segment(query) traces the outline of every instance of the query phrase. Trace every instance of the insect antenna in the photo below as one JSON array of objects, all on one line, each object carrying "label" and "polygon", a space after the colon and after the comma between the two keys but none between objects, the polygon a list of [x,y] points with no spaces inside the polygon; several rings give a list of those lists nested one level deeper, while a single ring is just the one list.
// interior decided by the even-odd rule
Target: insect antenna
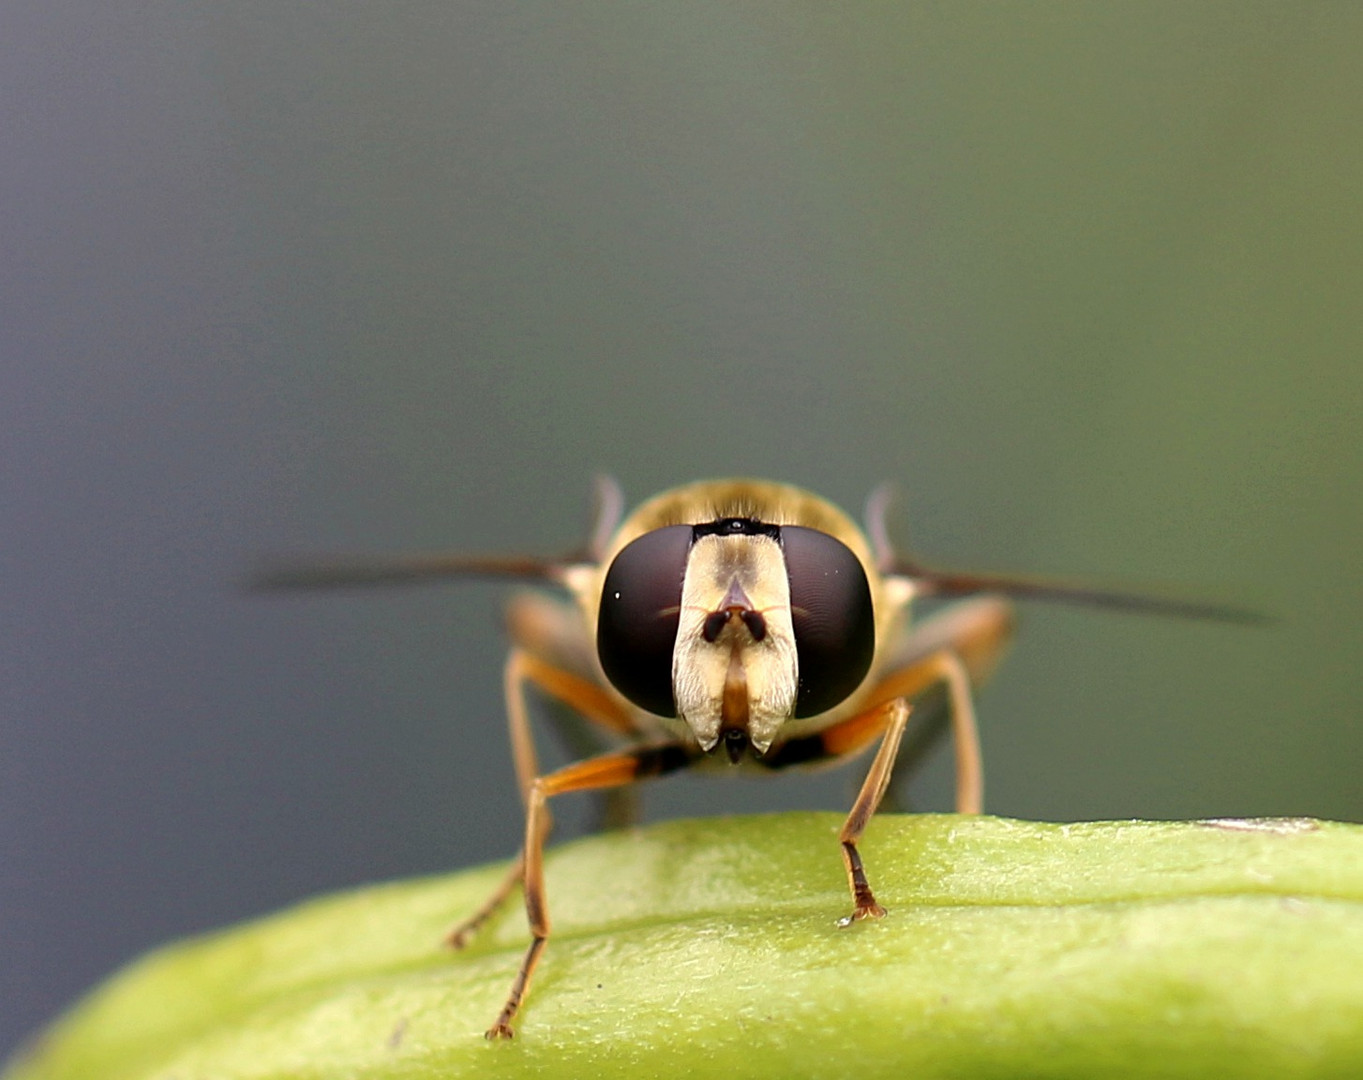
[{"label": "insect antenna", "polygon": [[531,556],[469,555],[438,553],[417,553],[405,555],[362,557],[329,557],[266,561],[247,576],[245,584],[250,590],[273,591],[415,584],[442,580],[472,578],[509,578],[561,583],[564,571],[575,559],[549,559]]},{"label": "insect antenna", "polygon": [[1275,621],[1274,617],[1255,610],[1225,603],[1147,592],[1097,587],[1089,583],[1020,575],[965,572],[931,569],[899,555],[895,559],[890,572],[911,579],[917,596],[948,597],[993,593],[1018,598],[1099,607],[1128,612],[1252,625],[1266,625]]}]

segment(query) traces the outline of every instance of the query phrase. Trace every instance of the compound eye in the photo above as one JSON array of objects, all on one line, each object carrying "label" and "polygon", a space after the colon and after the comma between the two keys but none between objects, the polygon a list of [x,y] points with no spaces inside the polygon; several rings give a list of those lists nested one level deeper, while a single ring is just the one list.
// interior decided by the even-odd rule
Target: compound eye
[{"label": "compound eye", "polygon": [[780,535],[789,582],[792,620],[798,657],[799,683],[795,713],[797,717],[813,716],[833,708],[853,693],[869,671],[875,651],[875,621],[869,585],[863,566],[852,551],[833,536],[807,527],[781,526]]},{"label": "compound eye", "polygon": [[690,525],[675,525],[652,530],[635,539],[617,554],[605,577],[598,616],[597,649],[602,668],[613,686],[633,704],[655,715],[670,717],[677,715],[672,686],[673,653],[678,630],[683,583],[693,535]]}]

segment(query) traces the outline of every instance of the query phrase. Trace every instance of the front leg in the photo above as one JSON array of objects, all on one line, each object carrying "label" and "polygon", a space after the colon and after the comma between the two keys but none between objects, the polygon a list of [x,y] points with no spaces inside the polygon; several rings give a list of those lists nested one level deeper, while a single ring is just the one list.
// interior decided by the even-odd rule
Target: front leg
[{"label": "front leg", "polygon": [[551,930],[543,873],[543,849],[548,830],[547,799],[570,792],[617,788],[687,767],[696,761],[699,752],[696,747],[677,742],[669,742],[609,753],[567,766],[545,776],[534,778],[528,788],[525,840],[520,864],[527,916],[532,938],[502,1009],[493,1025],[485,1034],[488,1039],[513,1038],[511,1024],[526,996],[532,976]]},{"label": "front leg", "polygon": [[844,863],[854,907],[852,913],[838,922],[845,926],[862,919],[883,917],[885,910],[876,900],[867,880],[856,843],[885,794],[910,712],[906,698],[898,697],[887,702],[882,701],[821,731],[783,743],[760,762],[770,768],[777,769],[850,757],[863,750],[879,737],[880,746],[839,835]]},{"label": "front leg", "polygon": [[983,773],[970,684],[986,675],[1006,641],[1011,624],[1011,608],[994,598],[945,611],[908,640],[907,647],[892,655],[890,668],[867,694],[868,705],[861,711],[818,732],[783,743],[761,762],[773,769],[855,756],[879,737],[881,744],[839,836],[854,907],[842,924],[885,915],[884,908],[874,899],[856,844],[888,789],[910,712],[909,702],[939,687],[945,687],[956,760],[956,812],[975,815],[982,811]]},{"label": "front leg", "polygon": [[870,819],[883,798],[892,774],[894,763],[910,712],[907,702],[900,697],[876,711],[887,714],[884,734],[879,748],[839,835],[854,906],[852,913],[839,921],[839,925],[846,926],[863,919],[884,917],[886,911],[876,900],[867,881],[859,852],[856,845]]}]

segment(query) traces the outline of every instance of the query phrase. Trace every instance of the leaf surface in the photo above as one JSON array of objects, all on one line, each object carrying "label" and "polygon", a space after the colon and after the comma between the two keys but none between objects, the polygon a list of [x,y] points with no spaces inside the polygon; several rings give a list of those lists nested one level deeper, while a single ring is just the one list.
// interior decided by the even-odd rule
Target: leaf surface
[{"label": "leaf surface", "polygon": [[839,928],[850,904],[837,849],[838,815],[794,814],[680,821],[577,841],[551,853],[546,872],[554,931],[512,1043],[484,1040],[529,938],[516,901],[462,954],[438,944],[448,925],[477,906],[501,874],[499,867],[360,889],[312,901],[277,915],[156,951],[120,973],[61,1020],[4,1074],[6,1080],[429,1080],[464,1076],[671,1077],[1222,1077],[1363,1076],[1363,827],[1299,819],[1182,823],[1116,822],[1061,825],[939,815],[877,816],[860,846],[886,919]]}]

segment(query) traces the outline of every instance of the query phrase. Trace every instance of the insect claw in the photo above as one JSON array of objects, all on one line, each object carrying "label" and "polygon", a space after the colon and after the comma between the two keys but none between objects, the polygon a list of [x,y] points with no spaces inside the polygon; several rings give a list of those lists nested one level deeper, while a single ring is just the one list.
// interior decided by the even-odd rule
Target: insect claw
[{"label": "insect claw", "polygon": [[886,914],[886,909],[871,897],[864,901],[859,900],[854,910],[851,914],[839,919],[837,923],[838,927],[847,927],[858,921],[883,918]]},{"label": "insect claw", "polygon": [[460,927],[448,933],[444,939],[443,944],[448,948],[457,951],[464,949],[472,939],[472,929],[468,927]]}]

